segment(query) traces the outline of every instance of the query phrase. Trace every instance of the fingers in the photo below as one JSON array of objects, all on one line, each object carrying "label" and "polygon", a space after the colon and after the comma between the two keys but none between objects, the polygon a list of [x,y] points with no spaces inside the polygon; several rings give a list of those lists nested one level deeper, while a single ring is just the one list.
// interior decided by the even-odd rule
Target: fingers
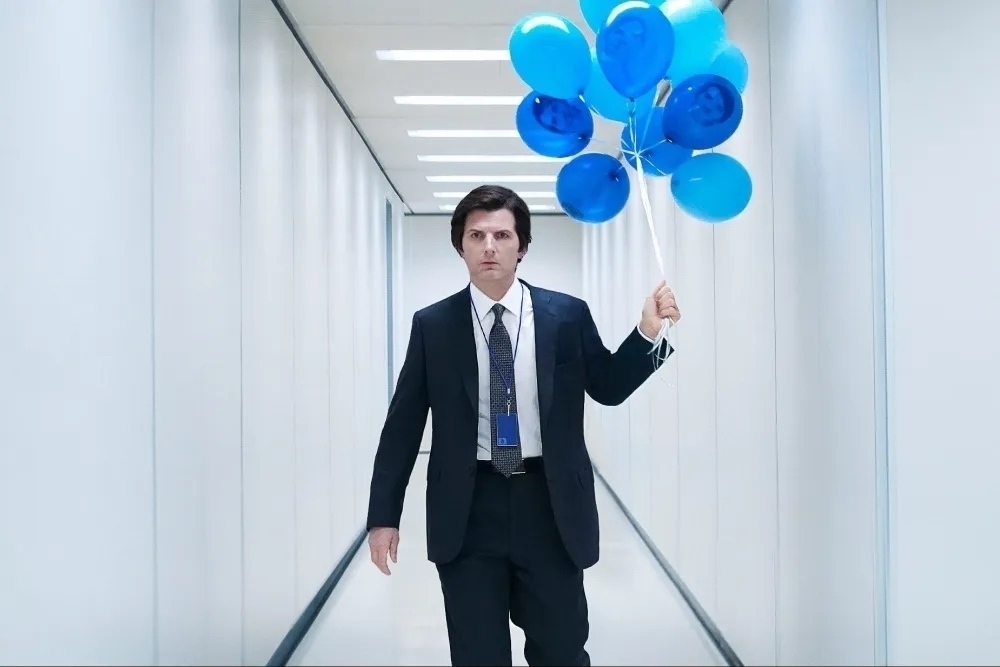
[{"label": "fingers", "polygon": [[370,544],[370,554],[372,562],[381,572],[387,576],[391,574],[387,564],[387,555],[389,550],[385,546],[378,544]]},{"label": "fingers", "polygon": [[663,319],[669,319],[673,322],[677,322],[681,315],[674,296],[670,288],[663,284],[662,288],[658,290],[656,299],[655,300],[658,316]]},{"label": "fingers", "polygon": [[389,555],[393,563],[397,563],[397,552],[398,544],[399,540],[398,535],[393,535],[390,541],[389,548]]}]

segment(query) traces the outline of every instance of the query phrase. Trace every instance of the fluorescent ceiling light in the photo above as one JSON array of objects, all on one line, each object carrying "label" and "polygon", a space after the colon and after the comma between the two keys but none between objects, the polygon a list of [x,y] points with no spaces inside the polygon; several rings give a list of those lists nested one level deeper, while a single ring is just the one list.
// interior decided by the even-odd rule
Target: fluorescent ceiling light
[{"label": "fluorescent ceiling light", "polygon": [[553,158],[540,155],[528,154],[518,155],[418,155],[417,159],[421,162],[446,163],[559,163],[566,162],[569,158]]},{"label": "fluorescent ceiling light", "polygon": [[510,61],[509,51],[505,50],[376,50],[376,57],[380,60],[391,61],[455,62]]},{"label": "fluorescent ceiling light", "polygon": [[[529,207],[531,212],[541,212],[556,211],[557,207],[553,205],[530,205]],[[443,204],[438,206],[440,210],[450,212],[455,210],[457,204]]]},{"label": "fluorescent ceiling light", "polygon": [[394,96],[395,103],[401,105],[464,106],[518,106],[524,98],[520,96],[450,95],[413,95],[411,96]]},{"label": "fluorescent ceiling light", "polygon": [[[555,193],[546,191],[528,191],[516,193],[523,199],[548,198],[555,198]],[[452,191],[448,192],[434,192],[433,195],[436,198],[440,198],[444,199],[451,198],[456,198],[460,199],[466,196],[469,193],[465,191]]]},{"label": "fluorescent ceiling light", "polygon": [[519,133],[515,130],[509,130],[408,130],[408,136],[416,138],[519,138]]},{"label": "fluorescent ceiling light", "polygon": [[474,183],[478,184],[487,183],[552,183],[556,182],[556,175],[443,175],[439,176],[426,176],[427,181],[433,183]]}]

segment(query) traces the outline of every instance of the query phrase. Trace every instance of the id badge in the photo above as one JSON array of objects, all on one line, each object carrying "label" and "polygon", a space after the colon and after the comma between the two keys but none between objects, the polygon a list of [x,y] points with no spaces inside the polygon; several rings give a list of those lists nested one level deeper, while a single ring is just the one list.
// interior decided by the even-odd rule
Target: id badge
[{"label": "id badge", "polygon": [[518,423],[516,414],[496,414],[497,426],[497,445],[500,447],[516,447],[519,443]]}]

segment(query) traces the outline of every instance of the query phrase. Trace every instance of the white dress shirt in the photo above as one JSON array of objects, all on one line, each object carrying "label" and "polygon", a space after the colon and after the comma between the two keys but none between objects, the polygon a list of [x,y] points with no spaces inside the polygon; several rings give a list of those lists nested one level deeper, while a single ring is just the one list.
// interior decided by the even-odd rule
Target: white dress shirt
[{"label": "white dress shirt", "polygon": [[[493,306],[498,302],[506,308],[501,319],[510,337],[512,348],[516,345],[514,364],[518,426],[523,458],[542,456],[542,446],[538,392],[534,317],[530,291],[519,280],[515,281],[499,302],[493,300],[474,285],[470,284],[472,304],[471,310],[478,363],[479,404],[478,409],[478,440],[477,455],[479,460],[491,461],[490,358],[487,341],[494,322]],[[640,336],[649,342],[654,342],[639,329]],[[518,329],[520,325],[520,337],[518,341]]]},{"label": "white dress shirt", "polygon": [[523,458],[542,456],[542,450],[536,362],[536,350],[533,309],[529,289],[516,279],[510,289],[498,303],[486,295],[474,285],[470,285],[473,323],[478,365],[479,402],[478,411],[478,459],[491,461],[490,382],[490,359],[487,341],[494,322],[493,306],[497,303],[502,304],[505,309],[501,320],[510,337],[512,348],[516,345],[514,364],[517,417]]}]

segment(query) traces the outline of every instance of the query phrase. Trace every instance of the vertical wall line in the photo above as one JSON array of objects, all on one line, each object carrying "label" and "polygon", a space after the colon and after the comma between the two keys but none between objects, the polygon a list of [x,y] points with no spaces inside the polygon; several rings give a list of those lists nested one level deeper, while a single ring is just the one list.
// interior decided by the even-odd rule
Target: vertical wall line
[{"label": "vertical wall line", "polygon": [[887,26],[886,20],[887,0],[877,0],[875,4],[877,64],[870,84],[876,100],[877,115],[870,112],[872,131],[872,247],[874,336],[875,460],[876,509],[875,526],[875,585],[874,598],[875,630],[875,665],[889,665],[891,594],[891,503],[892,473],[890,464],[893,424],[890,395],[894,373],[890,344],[893,328],[892,314],[891,259],[891,201],[888,178],[889,150],[888,124],[889,120]]},{"label": "vertical wall line", "polygon": [[[332,119],[328,102],[323,107],[324,129],[324,144],[326,171],[324,182],[326,186],[324,192],[325,202],[324,206],[325,216],[324,224],[326,228],[324,270],[325,268],[325,288],[327,371],[327,477],[332,499],[336,484],[334,473],[334,464],[336,460],[333,429],[334,377],[333,364],[334,352],[330,302],[331,296],[331,260],[334,256],[331,247],[335,238],[333,213],[330,205],[334,166],[336,156],[330,153],[338,132],[336,124]],[[327,513],[327,526],[329,531],[331,548],[331,556],[335,555],[338,546],[334,518],[335,504],[331,503]]]},{"label": "vertical wall line", "polygon": [[[293,49],[277,48],[278,58],[283,59],[284,73],[289,79],[284,82],[287,86],[286,109],[290,125],[287,137],[287,166],[293,177],[287,184],[291,192],[290,206],[287,212],[290,219],[291,259],[290,313],[292,330],[291,363],[291,429],[292,525],[293,529],[292,546],[293,603],[296,609],[301,606],[298,601],[300,577],[298,555],[299,551],[298,536],[299,521],[297,489],[298,473],[298,396],[297,347],[299,331],[298,320],[298,258],[299,246],[297,242],[298,228],[300,222],[295,203],[300,194],[296,188],[296,183],[303,182],[296,147],[301,138],[297,130],[304,120],[299,117],[300,109],[295,103],[296,97],[295,93],[297,70]],[[288,37],[287,33],[280,33],[279,41]]]},{"label": "vertical wall line", "polygon": [[772,269],[772,310],[775,351],[774,362],[774,439],[775,521],[775,552],[773,576],[774,592],[774,648],[775,664],[781,664],[780,648],[781,568],[781,495],[779,418],[778,363],[778,333],[777,254],[775,212],[774,131],[774,93],[773,70],[771,63],[773,48],[771,24],[770,0],[764,0],[768,54],[767,55],[768,79],[768,108],[769,130],[768,143],[770,174]]},{"label": "vertical wall line", "polygon": [[240,474],[240,607],[241,611],[240,626],[240,664],[246,665],[246,532],[245,471],[245,338],[244,325],[245,321],[244,266],[245,251],[244,230],[245,225],[243,200],[244,186],[242,151],[243,129],[243,25],[244,3],[240,0],[235,0],[237,4],[237,89],[238,93],[237,114],[238,147],[237,156],[238,171],[239,251],[239,331],[240,381],[239,404],[240,424],[239,428]]},{"label": "vertical wall line", "polygon": [[158,577],[159,571],[159,546],[157,458],[156,317],[156,259],[155,255],[156,225],[156,135],[155,127],[156,107],[156,0],[150,0],[150,91],[150,114],[149,118],[150,148],[150,311],[151,413],[151,456],[152,526],[152,664],[160,665],[160,619],[159,604],[160,590]]},{"label": "vertical wall line", "polygon": [[715,542],[713,552],[714,565],[713,570],[713,598],[715,611],[719,609],[719,573],[720,515],[719,469],[720,465],[719,446],[719,397],[718,368],[719,364],[718,355],[718,292],[716,252],[716,236],[717,228],[712,226],[712,265],[713,271],[712,280],[713,292],[712,296],[713,308],[713,419],[714,462],[715,518],[714,524]]}]

